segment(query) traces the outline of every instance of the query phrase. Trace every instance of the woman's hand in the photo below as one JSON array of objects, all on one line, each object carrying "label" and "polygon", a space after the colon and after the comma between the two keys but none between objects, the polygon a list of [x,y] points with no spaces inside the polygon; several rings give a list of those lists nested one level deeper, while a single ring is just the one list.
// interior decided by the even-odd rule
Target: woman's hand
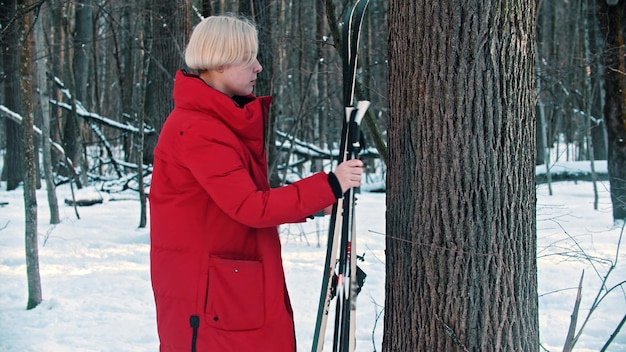
[{"label": "woman's hand", "polygon": [[345,193],[349,189],[353,187],[359,187],[361,182],[361,178],[363,173],[363,162],[358,159],[351,159],[344,162],[340,163],[334,171],[334,173],[338,180],[342,190]]}]

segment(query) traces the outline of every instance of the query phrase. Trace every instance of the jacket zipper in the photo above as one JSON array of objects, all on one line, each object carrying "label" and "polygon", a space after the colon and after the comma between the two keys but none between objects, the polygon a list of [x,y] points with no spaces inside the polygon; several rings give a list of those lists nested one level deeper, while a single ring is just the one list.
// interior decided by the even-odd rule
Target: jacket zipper
[{"label": "jacket zipper", "polygon": [[191,344],[191,350],[192,352],[196,352],[197,351],[196,347],[197,343],[198,327],[199,329],[200,321],[199,316],[193,314],[190,318],[190,324],[193,329],[192,339]]}]

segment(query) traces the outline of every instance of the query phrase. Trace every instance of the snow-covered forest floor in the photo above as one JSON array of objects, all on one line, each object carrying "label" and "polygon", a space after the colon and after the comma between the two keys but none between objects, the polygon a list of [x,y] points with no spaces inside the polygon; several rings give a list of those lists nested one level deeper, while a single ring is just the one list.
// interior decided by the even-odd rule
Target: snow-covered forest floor
[{"label": "snow-covered forest floor", "polygon": [[[0,184],[0,202],[9,202],[0,209],[0,351],[12,352],[109,351],[158,351],[158,343],[149,273],[149,229],[139,229],[139,203],[131,192],[112,197],[104,194],[104,204],[78,208],[79,220],[71,206],[61,205],[62,224],[49,226],[45,190],[38,191],[40,269],[44,302],[34,310],[26,311],[27,291],[24,246],[24,213],[21,189],[7,193],[5,184]],[[626,313],[626,295],[624,287],[617,287],[605,296],[606,290],[626,279],[626,247],[618,252],[619,240],[624,233],[623,224],[613,222],[607,182],[599,183],[600,198],[598,211],[593,209],[593,190],[591,182],[568,182],[553,183],[553,196],[548,195],[548,185],[542,184],[537,187],[537,208],[540,326],[542,347],[550,351],[561,351],[566,335],[581,273],[585,271],[578,329],[588,314],[601,287],[606,289],[599,294],[604,298],[593,311],[576,346],[575,351],[599,351]],[[382,342],[385,268],[385,194],[362,192],[357,205],[358,252],[365,255],[365,262],[360,265],[368,275],[358,301],[357,351],[380,351]],[[302,352],[310,349],[325,253],[325,243],[328,216],[300,225],[282,226],[281,231],[285,269],[295,311],[298,348]],[[626,332],[623,328],[608,351],[626,351]],[[57,189],[60,199],[70,198],[70,191],[66,185]],[[603,285],[603,279],[611,269],[610,275]]]}]

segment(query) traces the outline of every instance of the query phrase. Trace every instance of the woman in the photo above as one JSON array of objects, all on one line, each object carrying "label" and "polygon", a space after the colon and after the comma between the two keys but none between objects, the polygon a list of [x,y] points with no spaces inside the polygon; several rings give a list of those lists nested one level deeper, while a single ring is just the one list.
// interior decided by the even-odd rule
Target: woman
[{"label": "woman", "polygon": [[229,16],[215,16],[204,19],[194,30],[185,52],[186,65],[199,73],[177,72],[173,93],[175,106],[163,127],[154,153],[155,159],[150,193],[151,227],[151,274],[156,306],[160,351],[266,351],[279,352],[296,350],[292,311],[285,283],[277,226],[284,223],[302,221],[308,216],[330,206],[351,187],[360,186],[362,161],[352,160],[339,164],[333,174],[321,172],[284,187],[271,189],[268,182],[264,130],[271,97],[252,96],[257,74],[263,69],[256,58],[258,47],[256,28],[246,20]]}]

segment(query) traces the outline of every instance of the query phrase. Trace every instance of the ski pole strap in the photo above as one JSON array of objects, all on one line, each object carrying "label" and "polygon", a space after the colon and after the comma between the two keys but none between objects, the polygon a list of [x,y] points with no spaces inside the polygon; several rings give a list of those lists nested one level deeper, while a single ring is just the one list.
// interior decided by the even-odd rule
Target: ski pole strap
[{"label": "ski pole strap", "polygon": [[361,146],[360,143],[360,135],[361,133],[360,126],[355,119],[355,115],[357,114],[357,110],[352,110],[351,113],[352,116],[350,117],[348,131],[349,129],[348,136],[348,143],[347,148],[350,153],[350,158],[356,157],[360,151]]},{"label": "ski pole strap", "polygon": [[332,172],[329,172],[328,177],[328,181],[335,196],[338,199],[343,197],[343,192],[340,184],[338,180],[336,175]]}]

